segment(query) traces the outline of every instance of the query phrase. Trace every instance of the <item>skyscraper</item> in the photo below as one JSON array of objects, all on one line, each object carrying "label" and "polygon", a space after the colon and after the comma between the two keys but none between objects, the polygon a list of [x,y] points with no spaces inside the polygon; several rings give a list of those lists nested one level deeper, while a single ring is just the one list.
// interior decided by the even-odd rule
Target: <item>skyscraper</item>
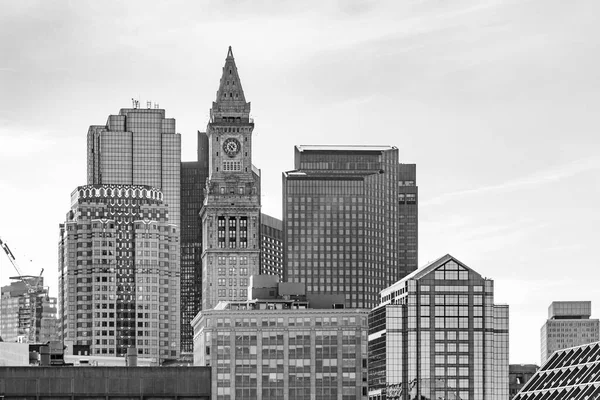
[{"label": "skyscraper", "polygon": [[599,333],[600,321],[597,319],[590,319],[591,313],[591,301],[557,301],[551,303],[548,309],[548,319],[541,329],[541,366],[550,357],[553,352],[562,349],[598,341],[600,340],[600,331]]},{"label": "skyscraper", "polygon": [[88,185],[79,187],[71,194],[71,209],[60,229],[59,256],[59,301],[62,339],[90,347],[92,354],[125,356],[128,347],[137,347],[139,356],[152,359],[157,363],[178,357],[180,349],[180,170],[181,162],[180,135],[175,132],[175,119],[165,117],[165,110],[155,108],[139,109],[134,101],[134,108],[120,110],[119,115],[110,115],[106,125],[89,126],[87,142],[87,175]]},{"label": "skyscraper", "polygon": [[89,126],[87,141],[87,185],[109,184],[124,185],[146,185],[159,189],[163,194],[165,203],[168,207],[170,221],[178,226],[180,222],[180,182],[181,140],[175,129],[175,118],[165,118],[165,109],[147,109],[133,108],[120,110],[119,115],[110,115],[106,125]]},{"label": "skyscraper", "polygon": [[246,299],[248,277],[259,272],[260,240],[259,234],[260,212],[260,183],[259,172],[252,166],[252,133],[255,125],[250,117],[250,103],[246,101],[233,55],[230,46],[223,69],[216,100],[212,105],[207,131],[209,147],[209,169],[203,208],[201,212],[203,245],[202,246],[202,310],[208,310],[222,300],[235,301]]},{"label": "skyscraper", "polygon": [[508,305],[494,305],[494,289],[492,280],[485,278],[450,255],[447,255],[412,273],[381,292],[381,304],[369,313],[369,400],[400,399],[456,399],[507,400],[509,387],[508,380]]},{"label": "skyscraper", "polygon": [[208,138],[204,132],[198,132],[198,162],[181,162],[181,259],[180,268],[181,272],[180,279],[181,301],[181,348],[182,356],[191,356],[193,349],[193,331],[190,324],[192,320],[201,309],[202,300],[202,265],[201,261],[202,247],[201,223],[199,214],[204,198],[204,189],[208,173]]},{"label": "skyscraper", "polygon": [[77,345],[89,345],[91,354],[125,356],[129,347],[137,347],[139,357],[150,358],[157,364],[166,360],[178,358],[180,346],[179,313],[179,253],[173,249],[179,249],[179,224],[170,223],[169,212],[161,191],[150,186],[134,185],[88,185],[78,187],[71,195],[71,208],[67,215],[65,223],[60,225],[59,260],[59,302],[62,339]]},{"label": "skyscraper", "polygon": [[284,278],[287,282],[306,282],[308,293],[344,293],[347,307],[371,308],[378,304],[378,292],[417,268],[417,191],[414,165],[398,163],[398,148],[390,146],[295,146],[295,170],[283,173]]}]

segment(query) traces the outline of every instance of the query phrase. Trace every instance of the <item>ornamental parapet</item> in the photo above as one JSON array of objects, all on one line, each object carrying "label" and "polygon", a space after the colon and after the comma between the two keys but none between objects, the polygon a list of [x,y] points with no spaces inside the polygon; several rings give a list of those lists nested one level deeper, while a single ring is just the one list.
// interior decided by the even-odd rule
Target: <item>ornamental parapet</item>
[{"label": "ornamental parapet", "polygon": [[106,184],[104,185],[91,185],[79,186],[71,193],[71,204],[76,204],[79,200],[103,198],[108,199],[143,199],[163,202],[163,194],[159,189],[145,185],[122,185]]}]

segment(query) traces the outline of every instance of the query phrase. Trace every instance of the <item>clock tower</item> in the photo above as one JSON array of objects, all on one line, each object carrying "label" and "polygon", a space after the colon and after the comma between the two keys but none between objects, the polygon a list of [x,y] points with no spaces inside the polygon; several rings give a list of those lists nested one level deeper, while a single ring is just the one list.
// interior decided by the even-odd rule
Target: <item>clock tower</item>
[{"label": "clock tower", "polygon": [[250,276],[259,273],[260,238],[259,233],[260,219],[260,172],[252,166],[252,135],[254,124],[250,117],[250,103],[246,102],[231,47],[229,48],[218,90],[216,101],[212,105],[207,131],[209,147],[209,172],[206,184],[204,204],[200,212],[203,233],[202,274],[202,310],[210,309],[215,307],[219,301],[230,301],[245,300],[247,296],[247,287]]}]

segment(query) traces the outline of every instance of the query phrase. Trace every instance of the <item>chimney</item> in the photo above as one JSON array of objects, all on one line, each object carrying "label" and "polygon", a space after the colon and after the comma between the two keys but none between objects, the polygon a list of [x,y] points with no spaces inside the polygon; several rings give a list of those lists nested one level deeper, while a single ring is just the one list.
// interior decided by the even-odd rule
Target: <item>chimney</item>
[{"label": "chimney", "polygon": [[137,353],[137,349],[134,347],[128,347],[127,350],[126,361],[126,365],[129,367],[137,367],[137,357],[138,359]]}]

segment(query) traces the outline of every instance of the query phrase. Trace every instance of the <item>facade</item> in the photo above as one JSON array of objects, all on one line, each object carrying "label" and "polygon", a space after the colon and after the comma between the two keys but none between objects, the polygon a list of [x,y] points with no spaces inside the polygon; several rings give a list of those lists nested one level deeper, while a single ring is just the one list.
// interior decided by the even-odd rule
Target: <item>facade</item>
[{"label": "facade", "polygon": [[560,400],[590,400],[597,399],[600,394],[600,341],[589,344],[558,350],[551,354],[547,361],[525,385],[513,400],[553,399]]},{"label": "facade", "polygon": [[381,292],[381,304],[369,313],[369,400],[409,399],[504,400],[508,398],[508,306],[494,304],[494,294],[493,281],[485,278],[450,255],[446,255],[423,268],[419,269]]},{"label": "facade", "polygon": [[151,358],[156,365],[170,359],[178,359],[180,346],[179,314],[179,224],[172,223],[161,190],[147,186],[133,185],[88,185],[79,187],[71,194],[71,209],[67,214],[65,223],[60,225],[59,258],[59,315],[62,340],[78,345],[90,346],[91,355],[125,356],[129,347],[137,347],[140,358]]},{"label": "facade", "polygon": [[417,268],[417,238],[418,228],[416,172],[415,165],[398,164],[398,148],[389,146],[295,146],[295,170],[283,173],[283,205],[284,257],[284,281],[306,283],[308,293],[342,293],[350,307],[371,308],[378,304],[378,293]]},{"label": "facade", "polygon": [[87,185],[111,184],[120,185],[145,185],[159,189],[164,195],[163,201],[168,206],[170,222],[178,226],[180,222],[180,183],[181,139],[175,130],[175,119],[165,117],[165,109],[149,109],[132,108],[120,110],[119,115],[109,115],[106,125],[94,125],[89,127],[87,141]]},{"label": "facade", "polygon": [[283,229],[281,220],[261,213],[261,222],[260,226],[261,244],[260,269],[260,274],[274,275],[278,276],[280,280],[283,280]]},{"label": "facade", "polygon": [[31,343],[56,340],[58,332],[56,323],[57,313],[56,303],[57,299],[49,296],[48,288],[43,286],[43,277],[25,278],[28,284],[22,281],[13,282],[9,285],[2,287],[0,305],[0,334],[5,342],[14,342]]},{"label": "facade", "polygon": [[532,364],[510,364],[509,367],[509,398],[513,398],[523,387],[526,383],[539,370],[539,366]]},{"label": "facade", "polygon": [[589,343],[599,341],[600,337],[599,325],[600,323],[598,319],[590,319],[591,313],[591,301],[561,301],[559,302],[552,302],[548,310],[548,319],[541,329],[541,363],[543,365],[553,352],[557,350]]},{"label": "facade", "polygon": [[248,276],[259,273],[260,241],[259,231],[260,217],[260,180],[257,172],[252,165],[252,133],[255,125],[250,117],[250,103],[246,102],[233,54],[230,46],[226,59],[216,99],[212,106],[207,131],[209,151],[208,179],[205,190],[203,206],[200,213],[202,224],[202,310],[207,310],[215,306],[221,301],[236,301],[246,299]]},{"label": "facade", "polygon": [[202,265],[201,261],[202,247],[201,223],[199,214],[204,200],[204,189],[208,175],[208,138],[204,132],[198,132],[198,162],[181,162],[181,259],[180,263],[181,317],[181,356],[191,356],[193,349],[193,332],[190,322],[201,309],[202,300]]},{"label": "facade", "polygon": [[84,368],[63,366],[65,367],[0,367],[0,396],[6,399],[56,400],[63,399],[97,400],[97,399],[116,400],[151,399],[176,400],[210,400],[210,369],[201,367],[170,368],[150,367],[104,367]]},{"label": "facade", "polygon": [[253,276],[250,291],[252,300],[221,303],[213,309],[202,311],[194,320],[194,365],[211,367],[213,400],[267,399],[288,400],[351,400],[367,398],[367,310],[333,308],[335,302],[344,296],[304,295],[304,285],[281,283],[273,276]]}]

